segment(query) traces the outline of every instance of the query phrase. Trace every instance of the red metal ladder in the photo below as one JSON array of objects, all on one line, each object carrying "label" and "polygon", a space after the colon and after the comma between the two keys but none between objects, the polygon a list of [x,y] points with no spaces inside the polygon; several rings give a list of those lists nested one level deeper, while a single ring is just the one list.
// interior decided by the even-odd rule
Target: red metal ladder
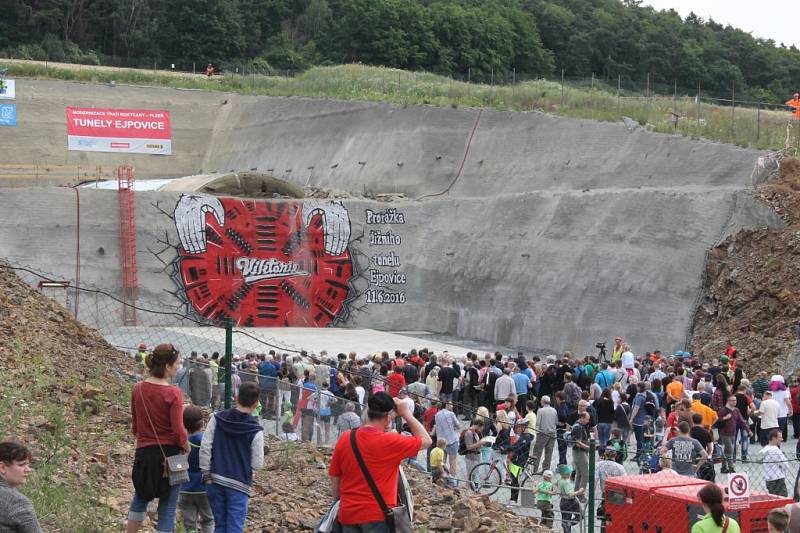
[{"label": "red metal ladder", "polygon": [[136,251],[136,230],[134,192],[134,169],[129,166],[121,166],[117,168],[118,180],[119,221],[120,233],[121,258],[122,276],[122,299],[123,303],[122,320],[124,326],[133,326],[137,325],[136,302],[138,285]]}]

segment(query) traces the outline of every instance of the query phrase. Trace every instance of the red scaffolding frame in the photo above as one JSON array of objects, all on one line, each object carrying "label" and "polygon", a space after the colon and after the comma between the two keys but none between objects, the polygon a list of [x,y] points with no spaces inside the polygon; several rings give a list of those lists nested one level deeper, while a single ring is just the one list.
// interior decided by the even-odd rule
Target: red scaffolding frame
[{"label": "red scaffolding frame", "polygon": [[120,233],[121,260],[122,278],[122,299],[123,303],[122,316],[122,322],[124,326],[133,326],[137,325],[136,302],[138,285],[136,251],[136,233],[134,183],[134,169],[129,166],[120,166],[117,170],[118,180],[119,223]]}]

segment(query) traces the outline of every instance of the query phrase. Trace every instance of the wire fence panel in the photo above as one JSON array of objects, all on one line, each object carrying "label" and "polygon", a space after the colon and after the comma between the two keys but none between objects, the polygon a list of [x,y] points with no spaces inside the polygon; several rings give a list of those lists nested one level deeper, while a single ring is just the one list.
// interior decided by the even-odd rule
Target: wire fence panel
[{"label": "wire fence panel", "polygon": [[[482,426],[480,445],[472,454],[448,453],[443,481],[489,497],[525,515],[537,517],[563,531],[687,531],[705,515],[697,493],[709,483],[720,485],[727,516],[740,522],[743,531],[763,531],[768,512],[795,500],[800,479],[800,439],[786,417],[778,419],[782,429],[760,428],[760,419],[752,415],[738,423],[703,427],[704,408],[687,400],[677,403],[673,412],[648,413],[639,426],[599,420],[594,404],[586,405],[585,416],[566,408],[561,392],[552,395],[558,421],[555,434],[521,424],[530,400],[539,417],[546,416],[536,388],[504,398],[494,398],[494,391],[465,379],[454,380],[452,393],[442,392],[434,354],[425,354],[426,366],[387,354],[313,353],[267,336],[260,328],[234,328],[226,321],[199,320],[175,310],[169,311],[135,307],[141,326],[120,327],[123,303],[113,292],[91,287],[75,288],[29,266],[10,265],[23,280],[74,312],[79,300],[81,320],[98,329],[114,346],[136,357],[163,343],[173,344],[182,354],[183,364],[173,382],[183,391],[185,400],[209,411],[223,409],[228,398],[235,402],[238,388],[245,382],[258,383],[262,393],[257,413],[265,432],[286,441],[303,441],[332,448],[344,432],[366,423],[368,396],[382,390],[411,403],[415,417],[429,427],[442,409],[453,411],[460,436],[473,423]],[[469,373],[469,368],[491,368],[494,355],[483,358],[458,356],[453,360]],[[408,466],[434,475],[430,457],[434,446],[408,461]],[[408,431],[397,417],[392,424],[395,431]],[[166,313],[177,326],[160,325]],[[403,375],[402,383],[392,379],[393,374]],[[413,366],[406,375],[405,365]]]}]

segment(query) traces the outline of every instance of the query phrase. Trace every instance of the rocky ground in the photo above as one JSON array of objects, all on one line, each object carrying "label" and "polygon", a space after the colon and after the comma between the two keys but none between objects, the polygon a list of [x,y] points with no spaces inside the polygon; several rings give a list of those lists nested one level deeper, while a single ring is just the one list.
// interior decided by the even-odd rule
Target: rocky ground
[{"label": "rocky ground", "polygon": [[781,162],[780,176],[757,188],[755,195],[776,210],[786,223],[786,228],[741,231],[712,250],[706,268],[706,282],[704,298],[695,317],[692,349],[706,357],[719,354],[723,351],[726,339],[730,338],[746,361],[746,368],[751,373],[755,370],[794,372],[800,368],[798,345],[800,338],[800,160],[787,158]]},{"label": "rocky ground", "polygon": [[[269,449],[265,463],[265,469],[256,476],[256,494],[252,501],[249,520],[252,526],[258,525],[259,531],[307,530],[314,526],[330,504],[330,488],[327,471],[331,450],[319,449],[304,443],[288,443],[273,439],[268,445]],[[434,486],[427,475],[422,474],[412,468],[405,468],[414,497],[415,513],[415,526],[418,531],[472,531],[476,532],[503,531],[508,532],[527,531],[531,532],[550,531],[539,527],[537,519],[517,515],[508,508],[486,497],[477,496],[470,491]],[[290,493],[280,498],[275,497],[285,487],[293,487]]]},{"label": "rocky ground", "polygon": [[[5,263],[0,262],[0,376],[0,440],[11,438],[27,443],[35,453],[35,471],[23,490],[33,500],[46,532],[102,532],[121,531],[132,491],[129,475],[135,446],[130,431],[129,398],[131,385],[138,379],[137,369],[130,357],[114,349],[98,333],[76,322],[68,311],[26,285]],[[257,472],[247,531],[311,531],[330,503],[327,469],[331,452],[302,443],[289,443],[268,439],[265,470]],[[466,491],[432,486],[429,477],[407,468],[416,506],[415,525],[419,531],[538,531],[536,519],[519,516],[499,504]],[[148,523],[144,531],[153,531]]]}]

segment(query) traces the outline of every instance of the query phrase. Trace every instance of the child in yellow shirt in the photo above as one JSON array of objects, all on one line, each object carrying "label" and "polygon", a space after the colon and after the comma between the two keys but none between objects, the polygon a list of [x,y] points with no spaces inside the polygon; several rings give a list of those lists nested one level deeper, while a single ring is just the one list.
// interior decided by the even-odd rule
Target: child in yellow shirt
[{"label": "child in yellow shirt", "polygon": [[447,475],[444,468],[445,450],[448,442],[442,438],[437,439],[437,445],[431,453],[430,461],[432,477],[432,482],[436,485],[440,480],[447,481]]}]

